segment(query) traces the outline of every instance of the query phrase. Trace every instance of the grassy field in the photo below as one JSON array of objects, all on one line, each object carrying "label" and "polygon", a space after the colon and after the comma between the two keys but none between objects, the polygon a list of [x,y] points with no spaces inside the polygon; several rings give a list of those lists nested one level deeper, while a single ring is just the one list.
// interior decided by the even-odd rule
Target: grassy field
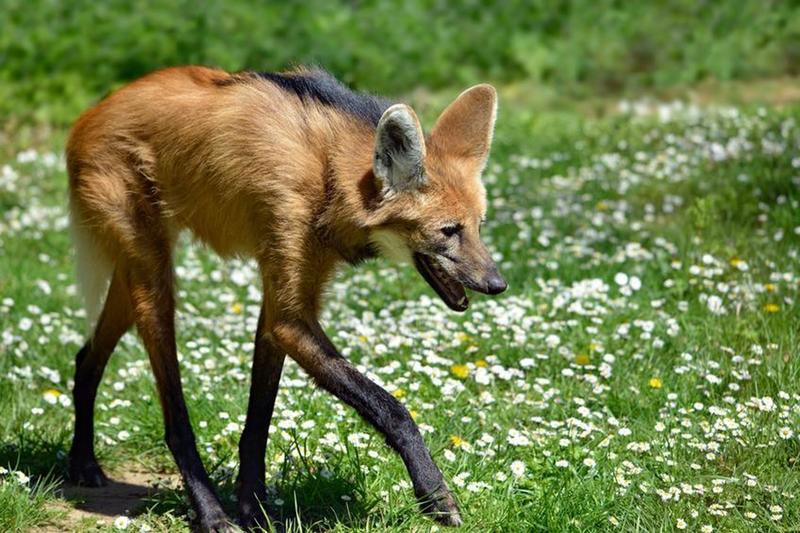
[{"label": "grassy field", "polygon": [[398,95],[422,86],[431,89],[455,87],[486,80],[504,84],[521,80],[536,81],[537,90],[554,88],[560,93],[580,97],[683,86],[711,79],[726,81],[800,74],[800,19],[797,2],[782,0],[673,0],[658,2],[622,2],[618,0],[508,0],[487,4],[473,0],[405,0],[400,9],[396,3],[365,0],[312,0],[256,3],[248,0],[204,0],[201,10],[191,0],[137,0],[105,0],[101,5],[93,0],[4,0],[0,28],[0,126],[5,115],[13,118],[8,122],[70,123],[81,109],[116,85],[167,65],[198,63],[232,69],[280,70],[293,63],[320,63],[348,83],[360,89]]},{"label": "grassy field", "polygon": [[[466,315],[449,313],[412,270],[378,262],[342,271],[331,288],[323,324],[343,353],[408,406],[462,505],[466,531],[592,531],[596,530],[789,531],[800,529],[800,305],[800,111],[634,102],[600,120],[573,113],[538,114],[523,108],[501,108],[495,147],[485,179],[491,200],[486,232],[511,289],[495,301],[477,296]],[[84,323],[74,283],[67,226],[61,128],[33,145],[21,136],[4,145],[0,161],[0,482],[0,530],[35,528],[188,530],[187,503],[172,475],[176,470],[162,437],[162,420],[146,356],[136,337],[128,333],[112,359],[98,395],[97,424],[99,457],[114,477],[130,470],[164,475],[166,482],[127,517],[73,518],[71,509],[83,506],[62,493],[73,413],[70,398],[74,354],[84,341]],[[295,531],[429,531],[437,527],[418,513],[402,463],[354,413],[314,387],[293,362],[285,368],[268,450],[271,505]],[[202,454],[231,511],[238,442],[246,407],[251,349],[260,296],[252,262],[222,262],[187,238],[176,257],[180,302],[178,324],[184,386]]]}]

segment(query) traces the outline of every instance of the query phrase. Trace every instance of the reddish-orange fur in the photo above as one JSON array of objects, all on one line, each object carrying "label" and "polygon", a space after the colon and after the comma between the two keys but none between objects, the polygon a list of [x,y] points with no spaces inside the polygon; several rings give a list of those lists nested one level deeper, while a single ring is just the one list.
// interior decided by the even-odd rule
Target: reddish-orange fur
[{"label": "reddish-orange fur", "polygon": [[[278,307],[298,313],[319,311],[319,291],[342,255],[367,245],[369,228],[391,225],[400,213],[413,209],[417,218],[433,222],[441,218],[441,206],[473,206],[477,221],[485,208],[475,160],[460,152],[449,157],[434,144],[428,151],[427,163],[442,183],[434,182],[435,191],[445,197],[437,202],[410,198],[395,202],[390,209],[377,208],[378,194],[372,173],[373,128],[355,118],[319,104],[302,103],[266,81],[220,86],[217,82],[232,76],[225,72],[196,66],[162,70],[127,85],[84,114],[74,126],[67,149],[73,212],[77,223],[86,226],[112,261],[145,254],[136,244],[136,225],[147,219],[146,232],[157,235],[165,257],[180,229],[187,228],[223,256],[250,255],[269,268],[263,273],[266,286],[272,288]],[[326,198],[326,180],[335,180],[337,195]],[[332,247],[320,241],[320,234],[336,240]],[[273,246],[282,242],[280,257]]]},{"label": "reddish-orange fur", "polygon": [[[178,233],[186,228],[222,256],[253,256],[260,266],[264,295],[251,396],[252,412],[273,407],[258,405],[256,377],[261,376],[274,395],[285,352],[289,354],[324,387],[344,399],[381,430],[402,456],[407,441],[415,444],[404,458],[424,509],[442,514],[442,523],[460,524],[457,508],[407,412],[386,393],[355,372],[338,354],[317,323],[324,286],[338,262],[363,259],[386,236],[406,250],[421,251],[442,237],[441,226],[457,222],[462,226],[457,263],[447,272],[476,286],[498,273],[477,233],[487,205],[480,177],[490,146],[497,97],[490,86],[477,86],[461,95],[439,118],[423,149],[425,178],[413,191],[394,191],[373,172],[376,141],[375,126],[334,107],[297,97],[268,81],[198,66],[161,70],[125,86],[82,115],[73,128],[67,148],[71,208],[76,232],[88,239],[114,270],[107,299],[90,343],[79,356],[76,377],[76,436],[71,454],[79,480],[97,474],[90,436],[77,430],[91,424],[91,412],[97,380],[120,335],[135,323],[149,354],[164,410],[168,444],[175,455],[204,528],[214,528],[225,521],[196,452],[181,391],[174,339],[174,294],[172,252]],[[267,436],[255,429],[242,447],[262,452]],[[263,464],[260,479],[246,480],[244,499],[263,486]],[[410,108],[400,108],[401,115],[419,125]],[[360,394],[367,389],[376,401],[375,407]],[[361,391],[352,396],[347,387]]]}]

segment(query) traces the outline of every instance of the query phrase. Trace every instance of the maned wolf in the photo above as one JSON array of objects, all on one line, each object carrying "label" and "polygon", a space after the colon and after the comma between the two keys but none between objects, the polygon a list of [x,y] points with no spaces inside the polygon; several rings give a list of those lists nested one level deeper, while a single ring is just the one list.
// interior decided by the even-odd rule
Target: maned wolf
[{"label": "maned wolf", "polygon": [[451,310],[464,311],[468,306],[465,288],[493,295],[507,287],[478,233],[487,207],[480,175],[488,158],[496,113],[496,91],[487,84],[466,90],[442,113],[429,135],[425,135],[412,108],[348,90],[324,70],[300,68],[286,73],[229,73],[200,66],[159,70],[120,89],[83,114],[72,129],[67,148],[72,223],[77,251],[78,272],[92,329],[90,339],[77,355],[74,394],[76,416],[69,471],[75,483],[102,487],[107,481],[93,450],[93,406],[102,371],[119,339],[134,323],[149,356],[163,410],[166,437],[203,530],[224,530],[231,527],[199,457],[181,387],[174,329],[173,247],[180,231],[186,228],[222,256],[249,256],[258,260],[264,296],[257,331],[247,418],[239,446],[241,467],[236,482],[240,525],[248,527],[264,519],[260,504],[265,498],[265,451],[269,426],[285,355],[289,355],[322,387],[344,401],[381,432],[405,462],[422,509],[447,526],[462,523],[456,503],[409,413],[396,399],[360,373],[341,356],[318,323],[324,287],[338,263],[357,263],[380,255],[410,261]]}]

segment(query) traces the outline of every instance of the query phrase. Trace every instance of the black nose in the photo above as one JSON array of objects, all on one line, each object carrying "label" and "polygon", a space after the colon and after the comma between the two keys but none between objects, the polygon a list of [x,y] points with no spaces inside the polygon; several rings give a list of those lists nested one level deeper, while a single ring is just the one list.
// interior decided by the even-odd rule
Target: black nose
[{"label": "black nose", "polygon": [[493,273],[487,278],[486,285],[486,292],[491,295],[495,295],[504,292],[507,288],[507,284],[505,280],[497,273]]}]

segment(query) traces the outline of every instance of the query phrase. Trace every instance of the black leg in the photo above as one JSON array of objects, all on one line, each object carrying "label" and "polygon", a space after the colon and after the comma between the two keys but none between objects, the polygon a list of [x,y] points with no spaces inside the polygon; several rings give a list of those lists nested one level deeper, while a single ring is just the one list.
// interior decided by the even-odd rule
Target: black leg
[{"label": "black leg", "polygon": [[415,423],[408,412],[398,400],[359,372],[342,357],[318,325],[298,321],[278,325],[274,331],[280,344],[315,380],[318,384],[352,407],[364,418],[385,436],[387,443],[398,452],[406,466],[422,509],[444,525],[459,526],[461,522],[458,506],[448,488],[439,469],[434,462]]},{"label": "black leg", "polygon": [[108,360],[120,338],[132,325],[132,319],[127,289],[119,275],[115,274],[112,280],[104,308],[100,316],[91,340],[77,353],[73,393],[75,412],[75,423],[73,440],[69,456],[69,477],[72,482],[81,485],[93,487],[105,486],[108,480],[97,461],[94,451],[94,437],[93,418],[96,393]]},{"label": "black leg", "polygon": [[204,531],[231,531],[232,527],[225,514],[208,475],[204,468],[196,447],[195,439],[182,391],[175,341],[174,324],[174,303],[171,268],[156,272],[138,269],[131,274],[131,297],[133,304],[136,325],[148,353],[152,369],[155,376],[164,418],[166,442],[175,459],[194,510],[198,515],[200,529]]},{"label": "black leg", "polygon": [[263,327],[265,317],[263,306],[257,327],[250,392],[246,422],[239,444],[240,466],[237,482],[237,492],[240,523],[246,529],[266,522],[261,506],[266,498],[265,475],[265,457],[269,428],[273,412],[285,355],[276,345],[270,336],[264,336]]}]

